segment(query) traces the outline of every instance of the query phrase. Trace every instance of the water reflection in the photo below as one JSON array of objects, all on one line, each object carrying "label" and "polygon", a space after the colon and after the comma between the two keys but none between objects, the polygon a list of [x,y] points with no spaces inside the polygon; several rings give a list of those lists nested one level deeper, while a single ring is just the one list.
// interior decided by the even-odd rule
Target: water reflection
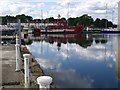
[{"label": "water reflection", "polygon": [[47,37],[43,35],[44,36],[30,38],[34,40],[32,44],[27,46],[30,51],[40,65],[43,69],[45,73],[45,74],[50,75],[54,77],[54,82],[57,87],[64,88],[117,88],[118,86],[118,82],[116,79],[115,67],[116,61],[116,44],[117,42],[116,37],[117,39],[116,35],[94,35],[90,34],[86,35],[82,34],[83,35],[47,35]]},{"label": "water reflection", "polygon": [[116,77],[119,81],[120,79],[120,46],[119,48],[120,42],[120,34],[118,37],[118,41],[117,46],[118,44],[117,49],[117,53],[116,58],[117,56],[116,67]]}]

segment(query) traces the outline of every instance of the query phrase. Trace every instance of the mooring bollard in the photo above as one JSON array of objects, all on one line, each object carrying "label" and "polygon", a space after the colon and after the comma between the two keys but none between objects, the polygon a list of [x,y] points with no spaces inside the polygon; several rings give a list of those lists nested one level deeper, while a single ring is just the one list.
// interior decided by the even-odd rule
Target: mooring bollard
[{"label": "mooring bollard", "polygon": [[21,66],[20,59],[21,61],[20,56],[20,48],[18,42],[18,37],[16,33],[16,46],[15,44],[16,50],[16,67],[15,71],[20,71],[21,69],[20,64]]},{"label": "mooring bollard", "polygon": [[29,88],[30,86],[30,79],[29,74],[30,76],[29,71],[29,66],[30,54],[25,54],[23,55],[24,59],[24,66],[25,78],[25,88]]},{"label": "mooring bollard", "polygon": [[39,89],[42,90],[49,90],[50,88],[50,84],[51,84],[53,80],[52,77],[48,76],[41,76],[37,78],[37,82],[39,85]]}]

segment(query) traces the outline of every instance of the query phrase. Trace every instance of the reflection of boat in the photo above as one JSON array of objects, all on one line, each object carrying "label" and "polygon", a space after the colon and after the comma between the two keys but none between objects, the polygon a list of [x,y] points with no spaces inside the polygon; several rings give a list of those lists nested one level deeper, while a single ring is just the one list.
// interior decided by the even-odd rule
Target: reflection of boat
[{"label": "reflection of boat", "polygon": [[100,31],[102,32],[100,33],[109,33],[114,34],[117,33],[115,34],[120,33],[120,30],[110,29],[105,29]]},{"label": "reflection of boat", "polygon": [[87,38],[83,35],[75,34],[71,34],[67,35],[66,33],[66,35],[62,35],[61,33],[61,35],[57,34],[55,35],[52,34],[48,35],[48,40],[60,43],[62,43],[66,44],[67,42],[72,43],[74,43],[76,41],[77,42],[81,42],[85,41],[85,38]]},{"label": "reflection of boat", "polygon": [[61,15],[58,15],[58,19],[57,20],[56,19],[57,23],[53,25],[48,25],[45,27],[40,29],[36,28],[33,29],[33,32],[36,32],[44,34],[45,33],[53,33],[51,34],[56,33],[81,33],[82,31],[82,25],[78,25],[73,27],[69,27],[66,20],[61,19],[60,16]]},{"label": "reflection of boat", "polygon": [[11,35],[12,36],[15,32],[16,34],[18,30],[17,29],[14,29],[10,30],[0,30],[0,33],[3,35]]}]

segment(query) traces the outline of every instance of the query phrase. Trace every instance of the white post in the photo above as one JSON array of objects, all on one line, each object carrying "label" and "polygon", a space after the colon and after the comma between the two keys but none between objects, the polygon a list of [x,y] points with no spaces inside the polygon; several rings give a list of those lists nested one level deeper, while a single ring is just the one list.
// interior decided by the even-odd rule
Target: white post
[{"label": "white post", "polygon": [[89,37],[87,33],[86,36],[87,41]]},{"label": "white post", "polygon": [[24,66],[25,78],[25,88],[29,88],[30,87],[30,83],[29,72],[29,64],[30,54],[25,54],[23,55],[24,59]]},{"label": "white post", "polygon": [[19,42],[20,47],[21,45],[21,21],[22,20],[18,19],[18,30]]},{"label": "white post", "polygon": [[53,80],[52,77],[48,76],[41,76],[37,78],[37,82],[39,85],[39,89],[42,90],[49,90],[50,88],[50,84],[51,84]]},{"label": "white post", "polygon": [[16,33],[16,46],[15,44],[16,50],[16,70],[14,71],[20,71],[21,69],[20,64],[21,66],[20,62],[21,58],[20,60],[20,50],[18,42],[18,37]]}]

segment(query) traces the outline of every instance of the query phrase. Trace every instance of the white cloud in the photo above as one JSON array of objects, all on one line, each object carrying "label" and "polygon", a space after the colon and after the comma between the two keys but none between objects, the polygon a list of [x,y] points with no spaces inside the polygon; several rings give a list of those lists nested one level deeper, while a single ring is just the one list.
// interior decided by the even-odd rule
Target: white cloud
[{"label": "white cloud", "polygon": [[[28,46],[27,46],[32,54],[36,59],[37,61],[43,69],[47,72],[47,71],[50,72],[49,75],[54,75],[54,78],[58,77],[57,78],[57,80],[62,83],[58,84],[63,87],[64,83],[64,81],[69,81],[69,83],[65,84],[65,87],[73,87],[72,85],[76,82],[75,87],[92,87],[92,84],[97,81],[95,81],[95,78],[91,77],[94,75],[86,75],[85,77],[78,73],[75,66],[74,65],[76,65],[78,64],[74,62],[79,62],[79,65],[77,66],[82,66],[82,64],[81,62],[85,61],[92,63],[94,62],[102,64],[109,68],[114,68],[115,60],[116,57],[115,56],[113,52],[115,52],[112,48],[115,48],[116,45],[115,45],[114,44],[118,41],[116,39],[113,35],[111,38],[111,35],[106,44],[100,44],[102,43],[97,44],[93,44],[89,47],[88,48],[84,48],[77,44],[73,43],[63,44],[62,42],[60,51],[57,51],[57,44],[55,41],[54,44],[50,44],[44,41],[42,42],[44,43],[38,42],[34,42],[32,45]],[[43,55],[41,52],[41,46],[43,46]],[[70,66],[66,66],[68,65],[66,64],[67,62]],[[114,46],[112,47],[111,47],[112,43]],[[66,58],[68,55],[68,59]],[[70,61],[66,61],[66,59],[68,60]],[[73,65],[74,66],[71,66],[71,64]],[[94,67],[97,68],[97,66]],[[80,74],[82,72],[81,70]],[[68,48],[68,53],[67,51]],[[93,64],[88,64],[91,65]],[[70,67],[69,69],[67,68]],[[47,50],[48,48],[48,52]],[[104,67],[103,65],[102,67]],[[86,68],[86,65],[85,66]],[[99,65],[98,66],[99,68]],[[78,82],[80,83],[77,83]]]},{"label": "white cloud", "polygon": [[108,16],[109,20],[113,20],[111,18],[112,14],[111,10],[114,10],[114,17],[115,17],[114,21],[117,22],[117,4],[118,0],[59,0],[61,1],[57,0],[58,1],[54,0],[51,1],[47,0],[36,0],[38,1],[31,0],[27,1],[29,0],[15,0],[17,1],[11,0],[3,0],[5,1],[1,1],[0,5],[1,9],[0,7],[0,13],[2,13],[2,15],[15,15],[24,13],[30,15],[34,18],[40,17],[41,11],[39,10],[43,10],[43,13],[46,15],[43,15],[45,19],[47,17],[46,13],[47,11],[49,12],[49,16],[53,16],[53,17],[57,18],[57,15],[60,13],[62,17],[67,17],[68,7],[68,2],[69,4],[69,16],[71,17],[75,17],[79,16],[83,14],[88,14],[92,16],[94,17],[92,18],[105,18],[105,14],[106,10],[105,12],[106,5],[107,3],[108,9],[108,13],[109,11]]}]

